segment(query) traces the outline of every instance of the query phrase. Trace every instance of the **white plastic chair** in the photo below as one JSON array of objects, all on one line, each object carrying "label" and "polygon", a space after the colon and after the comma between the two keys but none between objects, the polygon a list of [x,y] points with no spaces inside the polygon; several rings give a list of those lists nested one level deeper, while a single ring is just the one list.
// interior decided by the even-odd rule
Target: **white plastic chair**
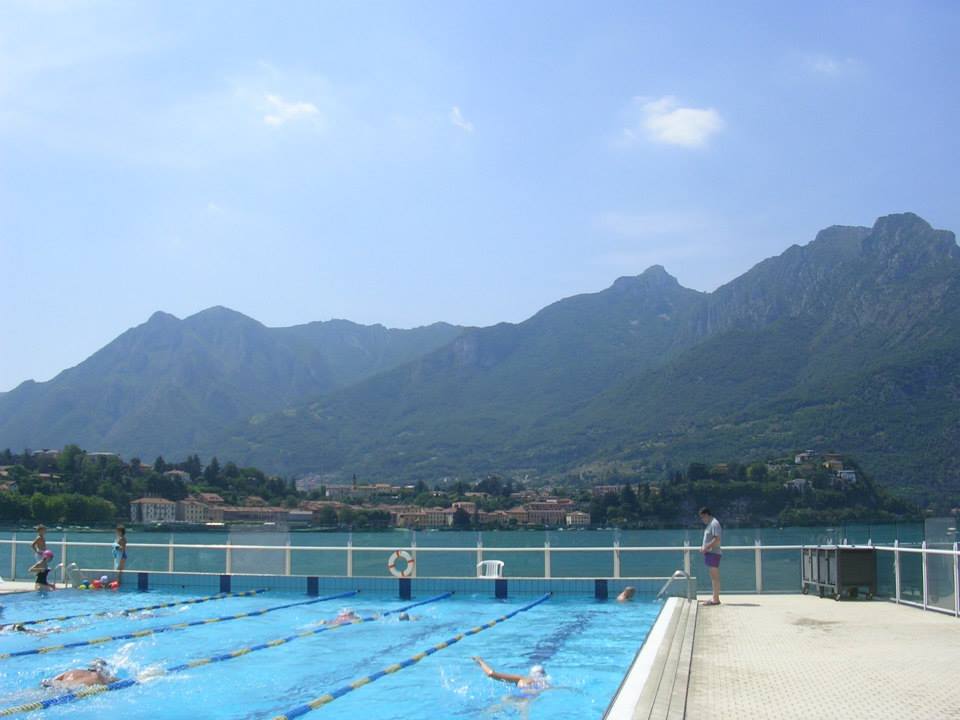
[{"label": "white plastic chair", "polygon": [[504,562],[499,560],[486,560],[477,564],[477,578],[502,578],[503,574]]}]

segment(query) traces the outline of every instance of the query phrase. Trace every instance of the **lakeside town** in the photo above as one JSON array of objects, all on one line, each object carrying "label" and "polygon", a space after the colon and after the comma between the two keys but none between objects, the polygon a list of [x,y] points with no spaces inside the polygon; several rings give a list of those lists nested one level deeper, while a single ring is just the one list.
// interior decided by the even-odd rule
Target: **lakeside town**
[{"label": "lakeside town", "polygon": [[474,482],[442,477],[433,483],[399,484],[360,481],[338,482],[328,476],[308,475],[292,481],[214,458],[204,465],[196,454],[178,463],[167,463],[161,456],[151,465],[134,458],[127,462],[113,452],[87,452],[72,444],[63,449],[0,453],[0,522],[101,523],[123,522],[147,527],[198,528],[238,524],[271,524],[306,529],[516,529],[525,528],[656,527],[679,523],[708,499],[732,523],[812,524],[869,517],[906,517],[917,510],[875,485],[853,460],[839,453],[799,452],[778,459],[751,463],[691,463],[682,470],[668,471],[659,482],[643,481],[616,468],[549,481],[491,475]]}]

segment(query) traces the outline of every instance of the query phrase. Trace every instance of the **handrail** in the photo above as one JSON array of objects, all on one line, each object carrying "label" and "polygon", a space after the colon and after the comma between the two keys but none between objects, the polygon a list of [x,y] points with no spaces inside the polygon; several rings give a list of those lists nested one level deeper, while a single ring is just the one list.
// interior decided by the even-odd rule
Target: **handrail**
[{"label": "handrail", "polygon": [[[399,545],[381,546],[336,545],[326,546],[212,544],[202,544],[172,543],[174,549],[235,550],[255,550],[284,552],[288,549],[292,551],[345,551],[350,547],[355,552],[371,551],[384,552],[391,552],[404,547]],[[625,552],[685,552],[683,545],[660,546],[627,546],[619,545],[619,550]],[[416,545],[417,552],[476,552],[476,545],[466,546],[428,546]],[[550,552],[611,552],[614,546],[560,547],[550,544]],[[494,547],[483,545],[484,554],[503,552],[543,552],[543,545],[520,547]],[[156,549],[167,549],[171,543],[136,543],[128,542],[127,548]],[[812,545],[794,544],[796,545],[761,545],[762,549],[776,551],[799,550]],[[113,543],[107,542],[71,541],[66,544],[77,547],[97,547],[112,548]],[[756,550],[757,545],[724,545],[723,551]],[[0,539],[0,543],[29,545],[31,541],[23,540]],[[404,549],[412,549],[411,545]]]},{"label": "handrail", "polygon": [[[955,544],[952,549],[929,547],[926,542],[917,547],[906,547],[898,542],[891,545],[877,544],[870,541],[863,545],[846,543],[777,544],[763,545],[758,539],[753,545],[725,545],[723,551],[735,555],[754,552],[754,590],[759,593],[764,591],[763,553],[794,552],[807,547],[864,547],[893,555],[894,586],[891,598],[897,603],[910,604],[901,583],[901,556],[920,557],[921,568],[922,602],[918,604],[925,609],[948,612],[960,618],[960,552]],[[541,545],[496,547],[485,546],[481,537],[475,545],[459,545],[454,547],[417,545],[414,535],[405,549],[422,555],[439,554],[468,554],[474,556],[474,562],[482,562],[484,558],[495,559],[514,554],[539,556],[542,560],[542,572],[515,577],[552,579],[556,554],[575,553],[612,560],[612,576],[609,570],[598,572],[594,577],[606,576],[613,580],[624,579],[621,570],[624,553],[633,554],[634,560],[650,553],[668,553],[674,557],[680,553],[683,571],[691,575],[691,558],[701,549],[687,540],[681,545],[622,546],[617,539],[607,546],[557,547],[546,541]],[[292,553],[311,555],[329,553],[346,560],[346,577],[354,577],[354,562],[356,554],[391,553],[404,545],[383,545],[357,546],[349,538],[345,545],[291,545],[287,542],[275,545],[233,544],[228,538],[225,543],[209,544],[187,543],[175,544],[171,534],[167,543],[129,543],[128,548],[146,553],[166,550],[167,559],[165,572],[176,573],[176,552],[194,550],[223,551],[222,563],[216,559],[210,567],[203,566],[202,574],[222,573],[231,574],[236,566],[234,562],[236,552],[272,552],[284,554],[283,575],[292,575]],[[952,583],[955,596],[952,609],[938,606],[939,586],[930,584],[933,570],[927,566],[929,555],[952,559]],[[61,563],[68,563],[67,556],[69,549],[90,548],[112,549],[112,543],[104,541],[67,540],[65,535],[61,540],[51,542],[60,548]],[[17,546],[29,546],[30,540],[13,537],[0,539],[0,547],[10,547],[11,580],[16,577]],[[450,577],[469,577],[472,573]]]}]

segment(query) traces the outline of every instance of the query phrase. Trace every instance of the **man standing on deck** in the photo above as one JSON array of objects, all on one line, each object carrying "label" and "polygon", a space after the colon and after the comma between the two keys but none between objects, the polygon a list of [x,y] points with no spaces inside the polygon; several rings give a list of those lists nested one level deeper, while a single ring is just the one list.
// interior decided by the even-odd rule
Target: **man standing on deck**
[{"label": "man standing on deck", "polygon": [[699,512],[700,519],[706,526],[701,549],[710,577],[712,589],[712,599],[703,603],[705,605],[719,605],[720,581],[719,567],[722,556],[721,544],[722,530],[721,526],[708,507],[702,507]]}]

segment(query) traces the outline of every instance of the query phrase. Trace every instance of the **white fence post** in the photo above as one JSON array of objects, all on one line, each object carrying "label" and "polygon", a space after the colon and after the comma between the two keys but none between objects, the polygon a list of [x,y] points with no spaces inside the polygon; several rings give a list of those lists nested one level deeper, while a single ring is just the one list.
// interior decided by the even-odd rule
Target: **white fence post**
[{"label": "white fence post", "polygon": [[954,608],[955,616],[960,617],[960,568],[957,567],[960,565],[960,554],[958,554],[958,543],[954,541],[953,546],[952,564],[954,585]]},{"label": "white fence post", "polygon": [[16,579],[16,560],[17,538],[15,531],[12,535],[11,543],[10,566],[10,579],[12,580]]},{"label": "white fence post", "polygon": [[476,559],[478,570],[483,560],[483,549],[482,534],[478,532],[477,537]]},{"label": "white fence post", "polygon": [[67,539],[66,532],[63,533],[61,544],[61,583],[66,585],[67,561]]},{"label": "white fence post", "polygon": [[922,580],[923,602],[923,607],[925,611],[928,606],[928,588],[927,565],[927,542],[924,540],[921,545],[921,564]]},{"label": "white fence post", "polygon": [[284,571],[286,576],[291,576],[292,562],[291,544],[289,536],[286,540],[284,564],[285,564],[285,569]]},{"label": "white fence post", "polygon": [[545,579],[551,579],[551,556],[550,543],[548,539],[544,544],[544,575]]},{"label": "white fence post", "polygon": [[226,540],[225,567],[225,574],[229,575],[232,574],[232,555],[231,540],[229,536]]},{"label": "white fence post", "polygon": [[620,544],[619,540],[615,540],[613,544],[613,577],[618,580],[621,576],[621,567]]},{"label": "white fence post", "polygon": [[168,538],[168,573],[174,572],[174,538],[172,532]]},{"label": "white fence post", "polygon": [[690,543],[688,539],[684,539],[683,556],[683,569],[688,577],[691,573],[691,558]]},{"label": "white fence post", "polygon": [[347,577],[353,578],[353,550],[352,533],[348,536],[347,547]]},{"label": "white fence post", "polygon": [[901,601],[901,583],[900,564],[899,541],[898,539],[894,541],[894,570],[895,592],[895,600],[898,605]]},{"label": "white fence post", "polygon": [[762,593],[763,589],[762,570],[762,548],[760,539],[755,539],[755,587],[757,593]]}]

